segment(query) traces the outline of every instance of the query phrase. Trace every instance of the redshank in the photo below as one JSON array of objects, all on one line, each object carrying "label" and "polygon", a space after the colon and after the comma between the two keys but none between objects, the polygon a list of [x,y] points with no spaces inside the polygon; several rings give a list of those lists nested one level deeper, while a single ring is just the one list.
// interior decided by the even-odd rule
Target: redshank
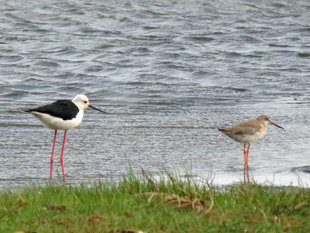
[{"label": "redshank", "polygon": [[267,126],[268,124],[272,124],[282,129],[284,128],[280,126],[271,121],[267,115],[261,115],[255,119],[242,122],[231,127],[225,128],[219,128],[219,130],[234,140],[238,142],[244,143],[244,154],[245,164],[248,164],[248,157],[250,146],[251,143],[261,138],[266,134]]},{"label": "redshank", "polygon": [[104,111],[100,110],[89,104],[88,98],[84,95],[77,95],[72,101],[68,100],[59,100],[51,104],[46,105],[33,109],[25,111],[32,114],[38,118],[43,124],[49,128],[54,129],[54,137],[52,151],[50,161],[50,179],[52,179],[53,158],[55,146],[57,131],[59,129],[64,131],[63,145],[62,146],[60,161],[63,175],[64,180],[65,179],[65,175],[63,163],[63,156],[67,130],[75,127],[79,125],[83,118],[84,109],[89,107],[101,112],[105,113]]}]

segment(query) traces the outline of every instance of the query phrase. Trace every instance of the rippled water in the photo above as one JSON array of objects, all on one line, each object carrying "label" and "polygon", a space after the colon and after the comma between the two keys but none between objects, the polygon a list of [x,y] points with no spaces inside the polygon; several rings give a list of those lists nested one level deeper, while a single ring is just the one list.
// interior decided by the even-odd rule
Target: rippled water
[{"label": "rippled water", "polygon": [[[95,111],[87,110],[82,125],[68,132],[64,160],[68,182],[91,182],[104,177],[116,177],[127,172],[130,163],[137,172],[142,168],[155,173],[164,168],[170,171],[213,179],[214,183],[225,184],[243,180],[243,145],[235,142],[219,132],[217,128],[255,117],[263,113],[269,115],[273,121],[284,127],[286,131],[270,126],[265,137],[251,146],[250,155],[250,176],[257,181],[279,184],[310,185],[310,179],[310,93],[310,2],[306,0],[294,2],[287,0],[270,1],[224,0],[205,1],[201,0],[151,1],[142,0],[122,1],[83,1],[79,0],[63,1],[1,1],[0,10],[0,106],[0,188],[18,187],[47,180],[49,175],[49,160],[52,144],[53,131],[41,126],[40,121],[22,110],[46,104],[57,99],[71,99],[77,94],[82,93],[87,95],[93,105],[105,110],[110,114],[102,115]],[[58,136],[54,167],[61,173],[58,157],[60,153],[62,134]]]}]

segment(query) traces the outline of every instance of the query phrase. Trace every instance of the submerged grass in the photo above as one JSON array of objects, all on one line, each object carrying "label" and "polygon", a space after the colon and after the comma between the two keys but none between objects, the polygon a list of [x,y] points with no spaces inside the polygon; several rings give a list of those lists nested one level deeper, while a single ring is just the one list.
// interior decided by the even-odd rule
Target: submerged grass
[{"label": "submerged grass", "polygon": [[256,184],[236,185],[223,190],[190,178],[182,178],[168,173],[156,178],[145,173],[141,175],[135,175],[131,172],[116,182],[112,181],[100,182],[90,186],[85,185],[73,186],[51,184],[26,188],[17,192],[9,191],[0,192],[0,232],[21,232],[25,233],[42,232],[121,232],[125,233],[134,232],[310,232],[310,190],[292,187],[264,187]]}]

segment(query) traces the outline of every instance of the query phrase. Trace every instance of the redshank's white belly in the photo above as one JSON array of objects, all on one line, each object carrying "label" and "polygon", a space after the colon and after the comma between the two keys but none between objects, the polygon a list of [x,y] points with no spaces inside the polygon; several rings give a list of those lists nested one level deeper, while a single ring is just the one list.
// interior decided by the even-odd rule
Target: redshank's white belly
[{"label": "redshank's white belly", "polygon": [[259,139],[263,137],[266,133],[266,127],[264,127],[259,130],[249,134],[233,134],[227,135],[230,137],[235,140],[239,142],[246,143],[250,143],[254,142]]}]

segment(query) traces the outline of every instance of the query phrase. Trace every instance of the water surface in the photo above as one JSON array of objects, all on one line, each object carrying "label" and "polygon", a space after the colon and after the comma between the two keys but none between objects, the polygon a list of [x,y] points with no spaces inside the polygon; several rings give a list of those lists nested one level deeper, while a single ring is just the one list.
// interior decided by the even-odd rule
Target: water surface
[{"label": "water surface", "polygon": [[[82,125],[68,132],[64,159],[68,182],[92,182],[105,177],[117,177],[127,172],[130,164],[138,171],[142,168],[151,172],[157,172],[164,168],[182,175],[190,173],[195,176],[212,178],[216,184],[229,184],[243,179],[243,146],[217,131],[218,127],[226,126],[267,113],[273,121],[284,127],[284,131],[270,125],[266,137],[252,145],[249,158],[251,177],[258,182],[291,185],[310,185],[309,113],[310,109],[310,3],[306,0],[292,2],[287,0],[273,1],[220,0],[208,1],[197,0],[187,1],[145,1],[141,0],[125,1],[35,1],[17,1],[2,1],[0,8],[0,107],[0,188],[22,187],[34,183],[44,183],[49,177],[49,160],[52,144],[53,131],[43,127],[38,120],[23,110],[49,103],[58,99],[71,99],[77,94],[86,94],[93,105],[110,113],[103,115],[87,109]],[[59,161],[62,137],[59,132],[57,142],[54,167],[61,173]]]}]

